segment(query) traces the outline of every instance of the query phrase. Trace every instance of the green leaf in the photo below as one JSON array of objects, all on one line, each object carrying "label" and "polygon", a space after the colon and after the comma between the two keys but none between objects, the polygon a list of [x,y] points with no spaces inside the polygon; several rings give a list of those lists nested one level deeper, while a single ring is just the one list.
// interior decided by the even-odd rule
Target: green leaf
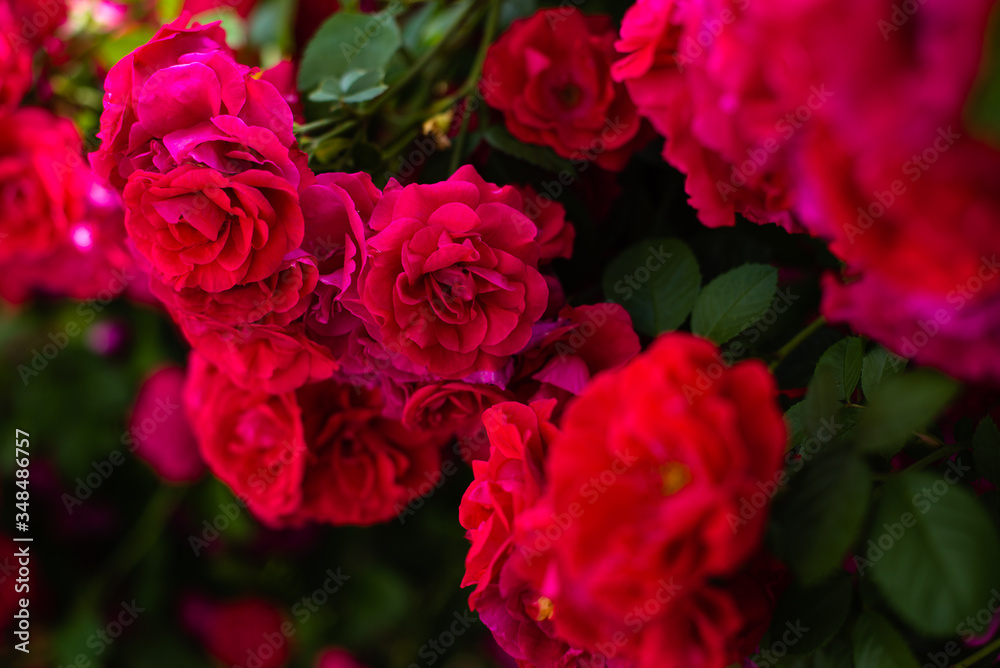
[{"label": "green leaf", "polygon": [[792,478],[787,492],[776,505],[774,512],[774,522],[779,529],[780,556],[790,564],[805,585],[818,584],[839,567],[860,530],[866,514],[871,489],[871,474],[865,462],[857,456],[847,451],[839,451],[806,464],[800,473]]},{"label": "green leaf", "polygon": [[575,177],[577,173],[573,165],[570,161],[556,155],[550,148],[536,145],[522,143],[511,135],[500,125],[491,126],[482,136],[490,146],[504,153],[554,173],[565,172]]},{"label": "green leaf", "polygon": [[400,31],[393,15],[388,10],[374,14],[355,14],[339,12],[330,17],[319,29],[304,51],[299,74],[299,89],[304,92],[312,90],[325,80],[332,78],[339,81],[348,71],[355,70],[384,73],[385,68],[401,45]]},{"label": "green leaf", "polygon": [[381,70],[350,70],[338,79],[334,77],[324,79],[320,86],[309,97],[310,101],[325,102],[340,100],[346,103],[356,103],[375,98],[388,88],[383,82],[384,74]]},{"label": "green leaf", "polygon": [[874,346],[864,357],[862,366],[861,379],[862,388],[866,397],[870,398],[882,381],[888,377],[901,373],[906,363],[905,359],[894,355],[881,346]]},{"label": "green leaf", "polygon": [[438,0],[426,4],[406,19],[403,29],[403,42],[407,49],[416,54],[441,42],[456,26],[459,20],[465,13],[471,4],[471,0],[461,0],[450,2],[445,2]]},{"label": "green leaf", "polygon": [[884,381],[869,399],[869,406],[859,429],[859,445],[864,451],[891,456],[900,450],[912,433],[926,428],[949,403],[958,391],[959,385],[948,377],[929,369],[920,369],[911,373],[892,377]]},{"label": "green leaf", "polygon": [[837,375],[834,369],[828,365],[818,365],[814,376],[809,383],[801,412],[802,426],[806,436],[816,435],[823,427],[828,425],[840,409],[841,405],[837,398]]},{"label": "green leaf", "polygon": [[986,417],[979,424],[973,437],[975,463],[978,473],[996,486],[1000,486],[1000,433],[995,423],[991,417]]},{"label": "green leaf", "polygon": [[988,515],[971,493],[957,484],[962,467],[954,462],[942,478],[925,471],[905,472],[891,479],[883,488],[863,555],[855,556],[859,576],[870,576],[896,613],[917,630],[928,635],[953,635],[958,624],[981,609],[998,581],[997,565],[1000,561],[1000,541]]},{"label": "green leaf", "polygon": [[909,648],[905,640],[889,621],[873,611],[866,611],[860,615],[854,626],[851,636],[853,648],[854,664],[860,668],[920,668],[919,664]]},{"label": "green leaf", "polygon": [[857,337],[848,337],[835,344],[825,351],[821,357],[817,366],[824,365],[832,366],[836,375],[837,398],[841,400],[848,400],[856,387],[861,375],[863,355],[863,341]]},{"label": "green leaf", "polygon": [[853,593],[852,581],[848,574],[841,572],[813,587],[804,587],[795,583],[779,598],[770,627],[770,636],[773,641],[779,639],[788,631],[802,630],[797,641],[787,643],[788,654],[803,655],[813,652],[835,636],[844,623],[850,610]]},{"label": "green leaf", "polygon": [[603,286],[606,298],[620,304],[629,312],[636,330],[650,336],[678,328],[690,313],[700,290],[701,276],[697,261],[687,245],[676,239],[655,239],[630,247],[611,262],[604,273]]},{"label": "green leaf", "polygon": [[721,344],[726,342],[761,317],[771,305],[777,289],[777,270],[769,265],[747,264],[719,276],[703,289],[694,307],[692,317],[692,332]]}]

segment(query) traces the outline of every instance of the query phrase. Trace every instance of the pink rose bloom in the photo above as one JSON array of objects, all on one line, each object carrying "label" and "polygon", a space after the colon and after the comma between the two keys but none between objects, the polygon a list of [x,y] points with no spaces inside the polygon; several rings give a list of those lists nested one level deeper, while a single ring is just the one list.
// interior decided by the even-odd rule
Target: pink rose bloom
[{"label": "pink rose bloom", "polygon": [[403,423],[412,428],[462,436],[481,427],[483,411],[495,404],[509,401],[513,398],[511,394],[495,386],[452,381],[418,386],[408,398],[402,414]]},{"label": "pink rose bloom", "polygon": [[[773,89],[763,69],[767,64],[765,47],[742,29],[745,4],[734,0],[698,0],[684,4],[675,0],[639,0],[626,14],[616,48],[626,55],[613,65],[613,77],[625,83],[639,110],[666,139],[664,158],[687,175],[686,191],[703,224],[713,227],[734,224],[736,212],[757,223],[775,223],[794,230],[789,211],[791,205],[785,151],[789,140],[794,138],[795,128],[781,117],[808,99],[785,101]],[[710,33],[708,25],[723,26]],[[706,35],[712,40],[703,47]]]},{"label": "pink rose bloom", "polygon": [[66,0],[7,0],[6,4],[11,7],[16,23],[13,33],[5,33],[11,44],[18,48],[26,43],[31,51],[39,46],[61,26],[65,23],[67,16],[67,5]]},{"label": "pink rose bloom", "polygon": [[351,653],[346,650],[338,648],[330,648],[323,651],[316,659],[315,668],[366,668],[365,664],[360,663]]},{"label": "pink rose bloom", "polygon": [[485,182],[471,166],[463,167],[445,182],[401,188],[391,183],[373,213],[371,224],[376,233],[367,243],[374,253],[360,279],[361,296],[384,346],[397,346],[406,357],[429,372],[447,379],[460,379],[476,372],[497,372],[530,340],[532,324],[540,318],[546,307],[548,288],[537,268],[540,253],[535,225],[523,214],[523,199],[513,187],[499,187]]},{"label": "pink rose bloom", "polygon": [[42,258],[68,237],[72,223],[83,219],[90,182],[90,174],[82,155],[82,143],[78,132],[69,120],[56,117],[46,110],[34,108],[23,108],[6,117],[0,128],[0,221],[3,242],[0,246],[0,263],[13,259]]},{"label": "pink rose bloom", "polygon": [[334,336],[343,328],[337,317],[346,308],[363,312],[358,291],[358,279],[366,264],[369,253],[366,239],[372,233],[368,224],[375,207],[383,195],[367,174],[328,173],[317,176],[316,183],[302,189],[300,197],[305,220],[305,239],[301,248],[317,257],[320,277],[317,302],[310,326],[319,333]]},{"label": "pink rose bloom", "polygon": [[26,44],[18,44],[6,37],[15,33],[18,28],[16,20],[8,4],[4,3],[0,7],[0,36],[4,36],[0,41],[0,111],[13,109],[18,105],[31,85],[32,79],[32,52]]},{"label": "pink rose bloom", "polygon": [[126,244],[124,213],[120,196],[115,192],[99,184],[93,174],[82,163],[73,177],[89,183],[80,219],[70,220],[46,252],[18,255],[0,263],[0,296],[13,303],[21,303],[37,293],[81,299],[110,299],[124,294],[141,282]]},{"label": "pink rose bloom", "polygon": [[139,390],[129,420],[129,429],[136,454],[147,462],[164,479],[170,482],[191,482],[197,480],[204,471],[204,464],[199,453],[191,428],[182,409],[182,402],[185,374],[181,367],[167,366],[156,371],[146,378]]},{"label": "pink rose bloom", "polygon": [[296,188],[284,178],[262,170],[251,170],[231,175],[193,165],[183,165],[165,174],[137,171],[130,178],[123,195],[128,211],[125,223],[130,237],[138,250],[162,277],[163,282],[177,289],[197,287],[209,292],[217,292],[266,279],[279,269],[286,254],[298,248],[303,238],[303,221]]},{"label": "pink rose bloom", "polygon": [[[117,63],[109,72],[105,85],[104,112],[101,119],[101,149],[90,157],[96,171],[120,189],[133,171],[167,163],[185,148],[191,149],[207,141],[211,145],[199,152],[234,151],[251,162],[271,161],[272,155],[294,146],[291,109],[274,86],[253,76],[255,71],[235,62],[225,42],[225,33],[218,23],[186,28],[187,17],[182,17],[173,23],[163,27],[152,39]],[[235,122],[222,128],[212,120],[220,116],[236,117],[242,124],[257,129],[249,132],[237,128]],[[274,167],[283,173],[288,171],[287,164]]]}]

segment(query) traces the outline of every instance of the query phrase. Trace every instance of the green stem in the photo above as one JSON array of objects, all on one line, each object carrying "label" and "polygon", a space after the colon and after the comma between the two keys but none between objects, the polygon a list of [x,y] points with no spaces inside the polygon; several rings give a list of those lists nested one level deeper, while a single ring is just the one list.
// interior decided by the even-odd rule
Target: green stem
[{"label": "green stem", "polygon": [[478,85],[489,47],[492,43],[499,21],[500,2],[496,0],[491,0],[490,10],[478,53],[463,89],[471,86],[471,90],[465,97],[464,115],[459,133],[455,143],[450,165],[450,172],[454,173],[457,169],[463,153],[471,117],[471,111],[470,106],[474,98],[473,94]]},{"label": "green stem", "polygon": [[933,451],[924,457],[910,465],[906,470],[919,470],[930,464],[959,453],[968,449],[968,444],[960,444]]},{"label": "green stem", "polygon": [[777,352],[774,359],[769,366],[769,371],[774,372],[779,365],[802,343],[826,324],[825,318],[821,316],[815,320],[797,334],[781,348]]},{"label": "green stem", "polygon": [[980,660],[991,655],[992,654],[1000,651],[1000,638],[997,638],[991,643],[963,661],[953,666],[952,668],[970,668]]},{"label": "green stem", "polygon": [[[369,116],[373,115],[402,89],[406,87],[411,81],[424,71],[430,62],[452,41],[449,37],[445,37],[433,47],[424,52],[402,77],[396,81],[370,105],[360,110],[360,115]],[[457,23],[464,27],[469,18],[478,12],[480,3],[472,3]],[[461,35],[466,31],[458,28],[452,35]]]}]

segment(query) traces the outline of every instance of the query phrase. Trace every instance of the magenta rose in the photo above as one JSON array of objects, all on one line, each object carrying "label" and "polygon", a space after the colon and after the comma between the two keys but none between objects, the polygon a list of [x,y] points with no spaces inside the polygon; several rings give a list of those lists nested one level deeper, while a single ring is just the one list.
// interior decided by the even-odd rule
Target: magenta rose
[{"label": "magenta rose", "polygon": [[316,183],[302,189],[300,197],[305,220],[305,239],[301,248],[317,257],[320,276],[315,309],[310,326],[322,335],[335,336],[342,328],[342,323],[337,323],[337,316],[345,308],[364,311],[359,305],[358,278],[367,261],[368,251],[366,238],[370,235],[369,219],[382,194],[367,174],[328,173],[317,176]]},{"label": "magenta rose", "polygon": [[361,297],[385,346],[396,348],[412,362],[445,379],[462,379],[476,372],[497,372],[530,340],[532,324],[544,313],[548,295],[547,284],[537,269],[540,252],[536,227],[523,212],[523,199],[513,187],[498,187],[484,181],[472,167],[466,165],[445,182],[400,188],[392,183],[373,212],[371,224],[377,233],[367,242],[374,253],[361,277]]},{"label": "magenta rose", "polygon": [[[255,71],[236,62],[225,42],[225,32],[218,23],[186,28],[187,17],[182,17],[173,23],[165,26],[148,42],[117,63],[109,72],[105,85],[104,112],[101,119],[101,148],[90,157],[96,171],[121,189],[132,172],[138,169],[149,170],[158,162],[162,164],[171,149],[166,146],[166,138],[174,133],[204,126],[220,116],[235,116],[246,126],[264,129],[270,133],[256,135],[254,150],[273,136],[282,147],[294,146],[292,114],[288,104],[271,83],[254,78]],[[242,137],[232,135],[232,128],[221,129],[224,143],[238,144]],[[250,162],[261,161],[261,156],[251,156]]]},{"label": "magenta rose", "polygon": [[573,224],[566,220],[564,206],[550,197],[539,193],[530,184],[519,188],[524,200],[524,211],[537,227],[537,240],[540,246],[540,264],[546,264],[557,258],[571,259],[576,233]]},{"label": "magenta rose", "polygon": [[18,30],[15,18],[8,5],[0,3],[0,110],[15,108],[19,103],[30,86],[32,78],[32,52],[24,45],[20,45],[6,37]]},{"label": "magenta rose", "polygon": [[177,289],[195,287],[211,292],[216,292],[266,279],[279,268],[286,253],[297,249],[303,238],[303,221],[296,188],[286,180],[267,171],[253,170],[231,175],[192,165],[183,165],[166,174],[138,172],[131,176],[124,192],[127,209],[126,227],[137,249],[162,276],[163,282]]}]

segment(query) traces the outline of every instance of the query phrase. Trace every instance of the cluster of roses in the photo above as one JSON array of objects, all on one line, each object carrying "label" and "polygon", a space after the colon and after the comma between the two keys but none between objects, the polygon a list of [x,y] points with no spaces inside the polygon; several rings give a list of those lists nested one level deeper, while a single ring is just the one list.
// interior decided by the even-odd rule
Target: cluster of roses
[{"label": "cluster of roses", "polygon": [[127,233],[151,276],[151,285],[193,347],[186,403],[205,463],[262,519],[273,524],[318,522],[368,524],[397,515],[439,471],[442,446],[458,434],[460,455],[480,458],[487,442],[477,432],[482,410],[495,402],[553,397],[561,403],[581,391],[594,373],[623,364],[640,349],[626,311],[615,305],[568,307],[548,264],[571,253],[574,232],[561,206],[529,190],[488,184],[469,166],[438,184],[376,187],[367,174],[312,174],[293,134],[293,116],[284,95],[261,74],[236,62],[219,24],[188,27],[185,17],[164,28],[109,71],[101,127],[102,147],[91,159],[98,172],[124,191]]},{"label": "cluster of roses", "polygon": [[626,14],[617,48],[625,56],[612,66],[615,79],[625,83],[638,109],[666,139],[664,158],[687,174],[687,192],[702,221],[708,226],[729,225],[737,212],[756,222],[773,222],[829,239],[832,251],[846,264],[846,278],[826,278],[823,311],[830,320],[845,321],[893,350],[969,380],[1000,380],[1000,267],[994,254],[1000,249],[999,149],[977,125],[969,106],[977,97],[977,81],[996,64],[982,56],[995,4],[991,0],[899,2],[741,0],[639,0]]},{"label": "cluster of roses", "polygon": [[490,442],[490,460],[473,462],[475,479],[463,498],[459,517],[472,542],[463,585],[476,585],[469,601],[501,645],[524,668],[535,666],[686,668],[727,668],[753,652],[765,631],[786,578],[781,566],[760,550],[767,508],[747,517],[739,508],[774,480],[781,470],[786,434],[772,376],[760,361],[742,362],[720,373],[705,391],[691,392],[700,378],[723,367],[717,350],[710,342],[685,334],[666,334],[624,368],[600,374],[564,412],[558,428],[552,423],[554,401],[496,404],[482,417]]},{"label": "cluster of roses", "polygon": [[131,258],[126,249],[120,198],[96,179],[83,156],[83,140],[73,123],[39,106],[19,106],[34,83],[33,61],[36,53],[52,46],[53,32],[66,20],[66,4],[59,0],[19,0],[0,3],[0,212],[0,297],[18,304],[38,292],[75,297],[111,299],[130,283]]}]

